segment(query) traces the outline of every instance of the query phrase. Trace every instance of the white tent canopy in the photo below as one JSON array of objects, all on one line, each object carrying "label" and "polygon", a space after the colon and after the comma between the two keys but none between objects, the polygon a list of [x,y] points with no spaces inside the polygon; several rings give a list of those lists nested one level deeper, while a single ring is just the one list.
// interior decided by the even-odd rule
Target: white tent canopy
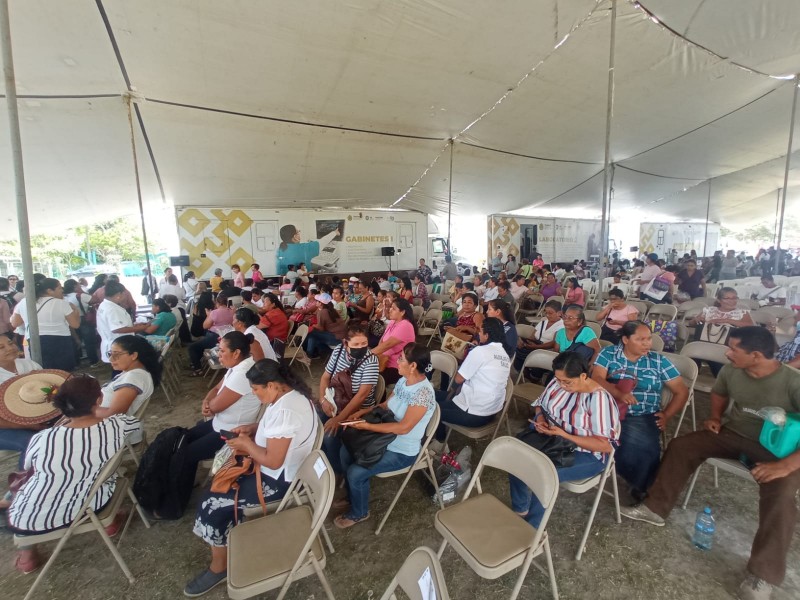
[{"label": "white tent canopy", "polygon": [[[350,0],[343,2],[96,0],[11,0],[11,22],[31,226],[37,232],[135,212],[136,195],[126,94],[131,88],[141,99],[133,118],[145,205],[225,205],[279,207],[393,207],[447,213],[450,162],[448,139],[454,138],[452,194],[455,216],[510,211],[600,215],[611,0],[508,0],[501,5],[473,0]],[[800,3],[795,0],[642,0],[641,4],[618,0],[615,107],[611,150],[615,169],[611,213],[633,209],[680,219],[704,218],[710,179],[712,219],[733,225],[774,217],[775,196],[782,185],[792,96],[791,76],[800,71]],[[0,137],[0,177],[6,229],[16,227],[8,133]],[[800,170],[795,159],[790,176],[788,215],[800,202]]]}]

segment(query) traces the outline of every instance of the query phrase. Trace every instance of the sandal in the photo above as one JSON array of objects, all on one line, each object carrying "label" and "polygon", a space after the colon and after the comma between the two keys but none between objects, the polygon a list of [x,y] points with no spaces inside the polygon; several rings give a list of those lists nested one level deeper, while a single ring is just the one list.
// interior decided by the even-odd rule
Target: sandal
[{"label": "sandal", "polygon": [[203,370],[201,369],[194,369],[189,375],[189,377],[202,377],[203,375]]},{"label": "sandal", "polygon": [[105,528],[106,534],[110,537],[115,537],[119,532],[122,527],[127,520],[128,514],[126,511],[121,511],[117,513],[117,514],[111,524],[110,524]]},{"label": "sandal", "polygon": [[337,528],[341,529],[345,529],[364,521],[369,519],[370,515],[368,512],[365,516],[358,518],[354,518],[346,514],[342,514],[334,519],[334,524]]},{"label": "sandal", "polygon": [[20,554],[17,554],[15,559],[14,566],[16,570],[26,575],[31,573],[37,570],[40,566],[40,562],[38,557],[25,560],[23,558]]}]

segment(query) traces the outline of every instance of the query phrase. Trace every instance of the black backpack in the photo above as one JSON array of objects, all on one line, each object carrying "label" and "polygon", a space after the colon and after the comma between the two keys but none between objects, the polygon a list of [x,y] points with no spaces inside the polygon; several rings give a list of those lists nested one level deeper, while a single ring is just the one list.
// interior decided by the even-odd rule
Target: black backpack
[{"label": "black backpack", "polygon": [[178,519],[182,516],[192,491],[195,475],[195,469],[187,468],[186,462],[188,429],[181,427],[173,427],[160,432],[143,454],[134,482],[133,491],[143,508],[152,512],[157,512],[161,519]]},{"label": "black backpack", "polygon": [[15,307],[17,303],[13,298],[14,294],[13,290],[5,293],[0,293],[0,298],[5,301],[8,305],[10,313],[13,313]]}]

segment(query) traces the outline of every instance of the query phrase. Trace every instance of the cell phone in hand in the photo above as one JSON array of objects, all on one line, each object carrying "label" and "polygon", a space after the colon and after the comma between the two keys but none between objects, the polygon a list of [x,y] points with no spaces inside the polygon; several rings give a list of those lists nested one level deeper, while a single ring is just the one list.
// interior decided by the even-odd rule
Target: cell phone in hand
[{"label": "cell phone in hand", "polygon": [[235,438],[239,436],[239,434],[231,431],[225,430],[221,430],[219,431],[220,437],[221,437],[226,440],[234,439]]}]

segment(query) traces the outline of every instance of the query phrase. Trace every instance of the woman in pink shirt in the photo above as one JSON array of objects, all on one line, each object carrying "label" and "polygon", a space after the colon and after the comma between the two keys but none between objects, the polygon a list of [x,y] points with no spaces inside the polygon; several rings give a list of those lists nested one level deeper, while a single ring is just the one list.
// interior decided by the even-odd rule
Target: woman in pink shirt
[{"label": "woman in pink shirt", "polygon": [[584,291],[580,285],[577,278],[571,277],[566,280],[566,289],[564,306],[574,305],[585,306],[585,296]]},{"label": "woman in pink shirt", "polygon": [[263,275],[260,271],[260,265],[255,263],[251,264],[251,277],[254,285],[255,284],[264,279]]},{"label": "woman in pink shirt", "polygon": [[232,324],[234,315],[234,311],[227,306],[227,299],[224,294],[219,294],[216,299],[214,310],[207,309],[203,327],[206,335],[201,339],[189,345],[187,349],[192,376],[202,376],[201,361],[204,351],[216,347],[220,337],[233,330]]},{"label": "woman in pink shirt", "polygon": [[638,309],[626,303],[623,291],[617,288],[613,288],[608,292],[609,298],[609,303],[597,313],[596,319],[602,323],[600,339],[614,343],[618,343],[620,339],[619,336],[622,327],[627,321],[636,320],[639,313]]},{"label": "woman in pink shirt", "polygon": [[394,384],[400,379],[398,368],[398,358],[406,344],[415,342],[416,336],[412,306],[405,299],[397,298],[392,304],[389,310],[389,321],[379,343],[371,352],[379,357],[379,363],[387,365],[381,372],[387,385]]},{"label": "woman in pink shirt", "polygon": [[243,288],[245,284],[244,278],[244,274],[238,264],[235,264],[231,267],[233,275],[233,286],[239,288]]}]

